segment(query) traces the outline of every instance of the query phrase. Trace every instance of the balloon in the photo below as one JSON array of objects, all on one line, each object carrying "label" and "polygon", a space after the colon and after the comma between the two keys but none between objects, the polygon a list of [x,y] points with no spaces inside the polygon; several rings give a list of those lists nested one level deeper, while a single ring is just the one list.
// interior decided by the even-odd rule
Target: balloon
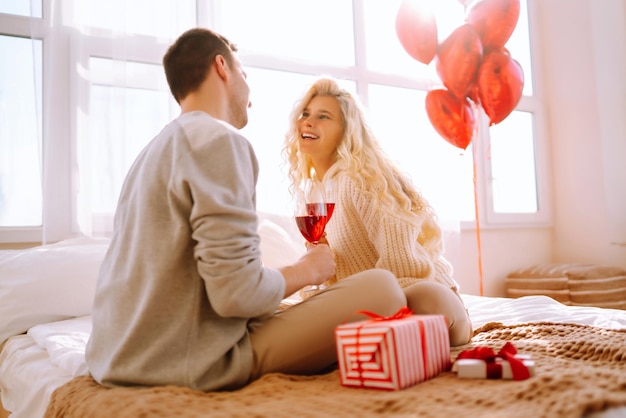
[{"label": "balloon", "polygon": [[470,87],[466,96],[466,98],[477,104],[480,104],[479,97],[477,81],[470,85]]},{"label": "balloon", "polygon": [[476,0],[466,12],[466,22],[474,26],[479,34],[484,48],[487,49],[493,48],[495,49],[503,47],[510,37],[514,30],[518,20],[520,12],[520,0]]},{"label": "balloon", "polygon": [[426,3],[426,0],[403,0],[397,13],[396,20],[396,32],[401,44],[407,53],[413,58],[427,65],[431,62],[435,55],[438,43],[437,27],[434,14],[430,8]]},{"label": "balloon", "polygon": [[473,113],[470,105],[466,99],[459,99],[454,96],[444,89],[435,89],[428,92],[425,99],[426,109],[430,122],[438,133],[447,141],[451,144],[461,149],[465,150],[472,140],[475,122]]},{"label": "balloon", "polygon": [[458,98],[464,98],[467,94],[473,82],[475,82],[482,57],[483,49],[478,33],[472,25],[468,24],[464,24],[453,31],[439,46],[436,56],[436,70],[443,83],[452,94]]},{"label": "balloon", "polygon": [[521,99],[524,82],[524,76],[522,66],[503,50],[494,50],[485,55],[482,63],[479,69],[477,82],[480,101],[483,108],[490,119],[490,125],[497,124],[506,118],[515,108]]}]

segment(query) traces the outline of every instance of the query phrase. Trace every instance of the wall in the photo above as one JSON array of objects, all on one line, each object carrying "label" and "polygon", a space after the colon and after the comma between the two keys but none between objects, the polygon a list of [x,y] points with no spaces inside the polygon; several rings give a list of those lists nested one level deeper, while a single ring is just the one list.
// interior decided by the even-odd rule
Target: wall
[{"label": "wall", "polygon": [[[462,293],[480,295],[481,267],[482,265],[482,280],[483,294],[487,296],[505,296],[505,289],[504,278],[513,270],[527,267],[531,265],[550,262],[552,253],[552,232],[550,228],[535,228],[531,229],[499,230],[481,230],[480,237],[473,231],[465,231],[461,233],[460,242],[461,255],[460,260],[453,256],[454,277],[460,283]],[[480,261],[477,242],[479,238],[481,244]]]},{"label": "wall", "polygon": [[542,42],[545,46],[543,60],[546,79],[554,187],[554,260],[560,262],[572,261],[610,264],[626,267],[626,247],[610,244],[614,242],[626,242],[626,112],[626,37],[625,32],[626,12],[623,0],[551,0],[538,2],[541,12]]}]

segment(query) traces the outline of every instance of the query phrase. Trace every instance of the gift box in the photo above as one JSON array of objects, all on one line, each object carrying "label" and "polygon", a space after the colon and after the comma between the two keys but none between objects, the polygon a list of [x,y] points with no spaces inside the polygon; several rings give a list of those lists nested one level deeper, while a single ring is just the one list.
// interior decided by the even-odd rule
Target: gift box
[{"label": "gift box", "polygon": [[392,316],[384,318],[366,312],[372,319],[338,326],[335,331],[340,377],[343,386],[396,390],[408,387],[435,376],[451,367],[449,338],[447,322],[443,315],[415,315],[406,308]]},{"label": "gift box", "polygon": [[[463,359],[455,362],[454,368],[459,378],[476,379],[498,379],[513,380],[514,378],[510,362],[502,359],[497,359],[493,362],[488,363],[484,360],[472,359]],[[534,376],[535,372],[535,362],[522,356],[517,356],[522,362],[529,372],[529,377]]]},{"label": "gift box", "polygon": [[507,342],[497,355],[493,349],[485,347],[478,347],[461,352],[454,363],[452,370],[457,373],[458,378],[477,379],[494,379],[517,380],[524,380],[535,375],[535,364],[531,357],[527,355],[517,354],[517,350],[511,343]]}]

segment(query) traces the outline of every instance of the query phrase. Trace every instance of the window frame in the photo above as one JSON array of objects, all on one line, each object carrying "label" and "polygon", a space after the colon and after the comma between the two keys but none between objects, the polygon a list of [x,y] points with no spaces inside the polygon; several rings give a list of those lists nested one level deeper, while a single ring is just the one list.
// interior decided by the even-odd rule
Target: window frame
[{"label": "window frame", "polygon": [[[545,102],[541,92],[545,91],[543,78],[540,71],[542,67],[540,43],[537,37],[540,32],[539,6],[535,0],[527,0],[528,28],[530,47],[532,80],[533,84],[532,95],[523,95],[515,110],[528,112],[532,114],[533,122],[535,161],[535,170],[537,193],[537,211],[533,213],[498,213],[494,211],[491,168],[487,161],[490,161],[489,150],[490,144],[488,136],[487,121],[483,118],[477,161],[479,166],[478,175],[483,177],[478,183],[477,191],[482,209],[479,220],[485,229],[534,228],[544,228],[552,225],[552,195],[550,175],[550,157]],[[462,222],[461,227],[469,230],[475,222]]]}]

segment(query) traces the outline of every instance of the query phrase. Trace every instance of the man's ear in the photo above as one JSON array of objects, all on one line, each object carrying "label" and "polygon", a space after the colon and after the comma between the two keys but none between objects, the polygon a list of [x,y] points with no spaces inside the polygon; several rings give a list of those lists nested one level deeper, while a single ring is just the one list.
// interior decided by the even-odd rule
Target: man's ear
[{"label": "man's ear", "polygon": [[217,55],[214,62],[217,73],[219,77],[225,80],[228,78],[228,72],[226,68],[228,64],[227,63],[225,59],[222,55]]}]

